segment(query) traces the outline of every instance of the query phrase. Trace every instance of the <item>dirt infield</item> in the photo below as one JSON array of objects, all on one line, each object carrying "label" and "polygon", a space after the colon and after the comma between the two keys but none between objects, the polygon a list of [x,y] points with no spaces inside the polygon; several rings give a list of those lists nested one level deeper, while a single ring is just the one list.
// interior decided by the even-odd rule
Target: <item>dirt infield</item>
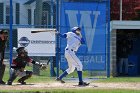
[{"label": "dirt infield", "polygon": [[11,85],[0,85],[0,90],[26,90],[41,89],[53,89],[51,88],[58,89],[69,89],[67,88],[71,89],[69,88],[76,89],[85,88],[89,89],[87,88],[100,89],[129,89],[136,90],[140,90],[140,83],[92,83],[88,86],[84,87],[82,86],[78,86],[77,83],[68,83],[62,84],[58,82],[54,82],[52,83],[31,83],[26,85],[22,85],[15,83],[14,84],[10,86]]}]

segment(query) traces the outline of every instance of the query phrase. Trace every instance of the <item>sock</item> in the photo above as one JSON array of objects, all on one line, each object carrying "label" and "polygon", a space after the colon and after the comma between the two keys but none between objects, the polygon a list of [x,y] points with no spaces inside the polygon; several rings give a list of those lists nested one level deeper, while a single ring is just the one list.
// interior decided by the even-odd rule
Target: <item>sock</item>
[{"label": "sock", "polygon": [[83,82],[82,75],[82,71],[77,71],[79,80],[79,82]]},{"label": "sock", "polygon": [[60,75],[59,79],[62,80],[62,78],[66,76],[67,75],[69,74],[65,71],[64,71],[62,75]]}]

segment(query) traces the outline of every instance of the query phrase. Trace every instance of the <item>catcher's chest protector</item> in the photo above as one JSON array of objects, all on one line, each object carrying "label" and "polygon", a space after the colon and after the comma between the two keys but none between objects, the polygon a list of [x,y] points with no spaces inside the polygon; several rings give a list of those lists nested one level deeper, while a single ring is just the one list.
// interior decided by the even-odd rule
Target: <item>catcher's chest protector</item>
[{"label": "catcher's chest protector", "polygon": [[28,58],[23,58],[19,57],[15,59],[16,63],[16,64],[18,67],[22,67],[25,68],[25,67],[28,62]]}]

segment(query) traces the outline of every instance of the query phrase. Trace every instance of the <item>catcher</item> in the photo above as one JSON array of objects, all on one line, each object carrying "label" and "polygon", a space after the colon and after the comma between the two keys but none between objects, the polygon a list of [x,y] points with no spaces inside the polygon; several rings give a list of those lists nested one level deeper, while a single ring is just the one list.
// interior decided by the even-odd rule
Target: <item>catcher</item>
[{"label": "catcher", "polygon": [[19,47],[16,51],[18,54],[16,58],[15,59],[14,58],[12,63],[11,66],[11,74],[7,84],[10,85],[12,85],[12,82],[15,80],[17,76],[22,77],[17,81],[23,85],[25,85],[26,84],[25,80],[26,80],[32,76],[33,72],[31,71],[25,70],[25,66],[29,63],[35,64],[40,66],[40,68],[45,68],[45,65],[43,64],[38,63],[40,62],[36,62],[28,56],[28,53],[24,47]]}]

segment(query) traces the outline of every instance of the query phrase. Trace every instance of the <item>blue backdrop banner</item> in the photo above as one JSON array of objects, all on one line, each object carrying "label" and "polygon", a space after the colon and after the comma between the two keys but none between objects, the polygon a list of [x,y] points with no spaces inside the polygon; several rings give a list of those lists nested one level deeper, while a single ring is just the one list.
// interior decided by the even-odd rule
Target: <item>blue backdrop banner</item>
[{"label": "blue backdrop banner", "polygon": [[[82,31],[82,34],[86,42],[86,44],[82,45],[81,46],[78,51],[77,54],[77,55],[82,62],[84,71],[85,70],[105,70],[106,68],[106,42],[107,36],[106,38],[107,28],[107,11],[106,13],[107,9],[106,3],[108,2],[103,1],[105,2],[94,2],[90,3],[72,2],[74,3],[63,2],[61,6],[60,21],[60,31],[61,33],[65,33],[72,30],[71,29],[72,27],[77,26],[81,27]],[[64,50],[66,46],[66,39],[61,39],[60,42],[61,55],[60,68],[64,70],[67,69],[67,63],[65,58],[64,57]]]}]

